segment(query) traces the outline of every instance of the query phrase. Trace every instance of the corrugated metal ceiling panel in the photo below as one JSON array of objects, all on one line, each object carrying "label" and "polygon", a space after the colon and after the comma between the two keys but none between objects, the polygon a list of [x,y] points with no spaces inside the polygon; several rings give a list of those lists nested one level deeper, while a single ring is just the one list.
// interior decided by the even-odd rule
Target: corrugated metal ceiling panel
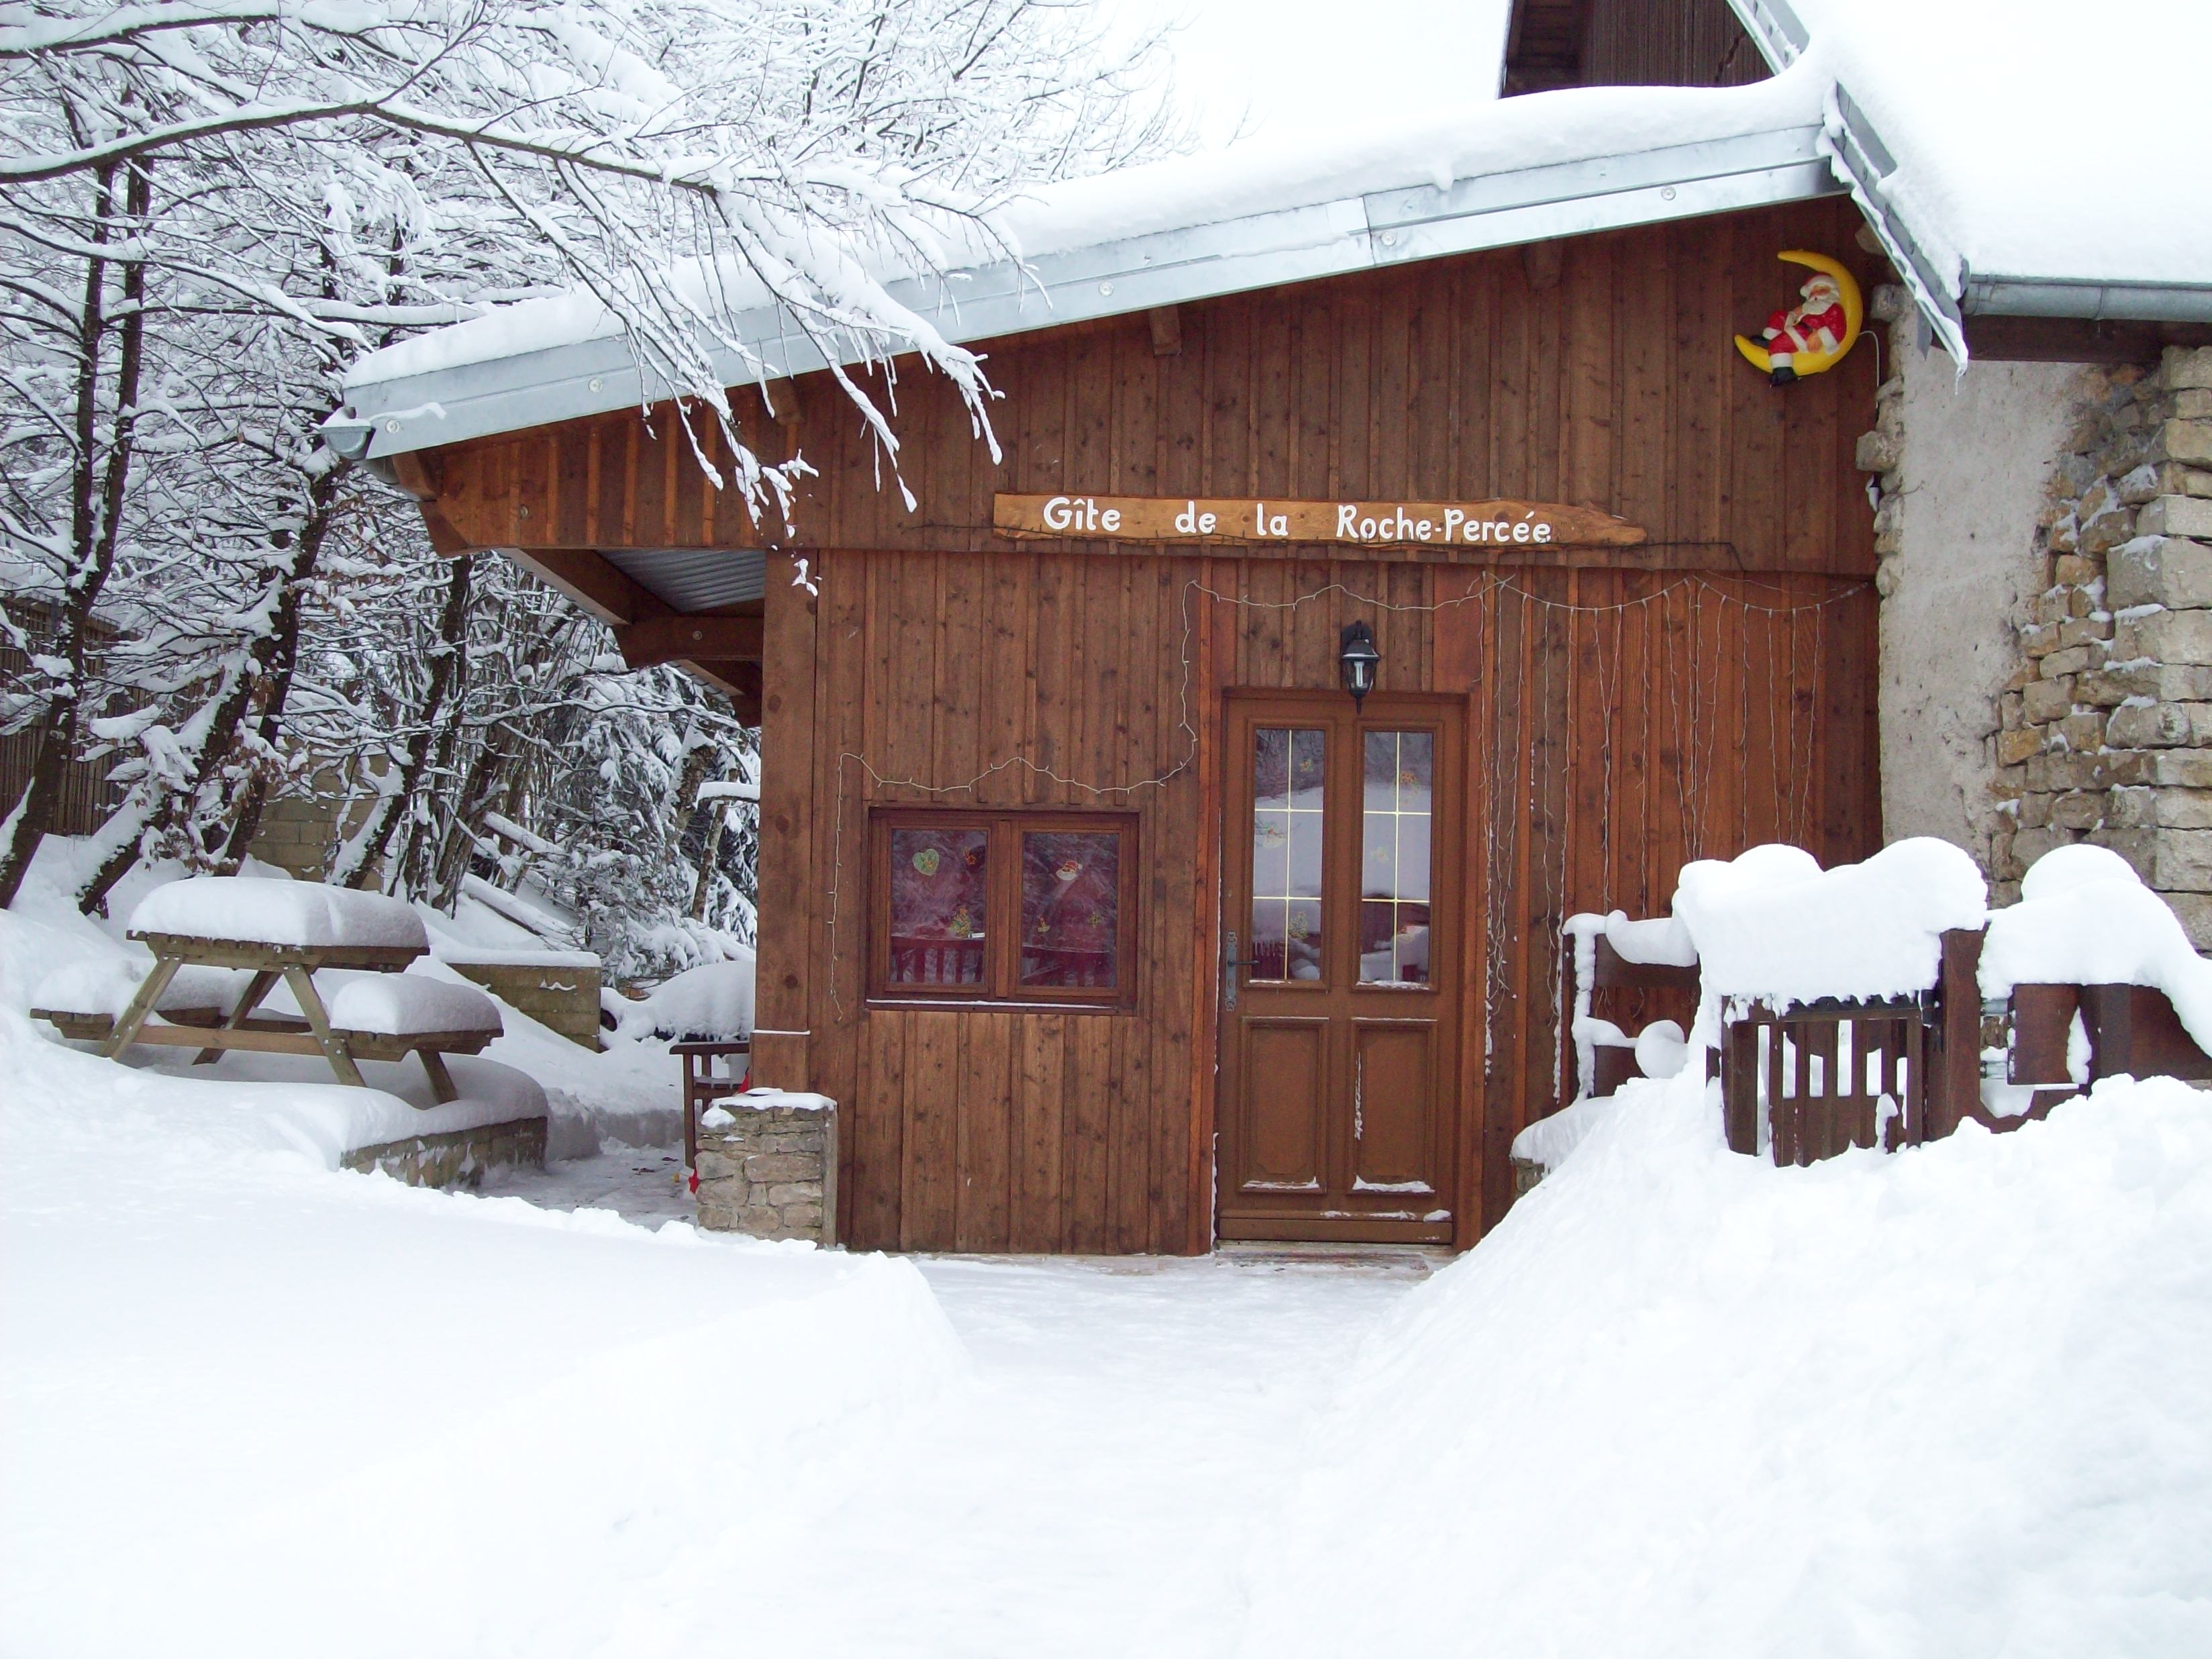
[{"label": "corrugated metal ceiling panel", "polygon": [[638,550],[609,550],[602,556],[678,612],[690,613],[763,598],[765,578],[765,555],[759,550],[679,549]]}]

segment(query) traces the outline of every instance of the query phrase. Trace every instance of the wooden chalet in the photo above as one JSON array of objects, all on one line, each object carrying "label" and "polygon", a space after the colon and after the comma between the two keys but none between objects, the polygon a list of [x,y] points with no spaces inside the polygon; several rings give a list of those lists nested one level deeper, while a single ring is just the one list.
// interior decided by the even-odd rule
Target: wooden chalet
[{"label": "wooden chalet", "polygon": [[[1791,300],[1801,275],[1778,252],[1820,251],[1871,288],[1893,277],[1807,124],[1714,134],[1454,181],[1396,181],[1329,204],[1301,199],[1032,259],[1031,280],[969,284],[956,332],[986,354],[1005,459],[995,465],[950,388],[914,372],[897,388],[907,512],[852,405],[792,344],[772,401],[740,394],[743,427],[769,459],[802,452],[818,471],[784,533],[763,535],[708,483],[616,338],[356,380],[374,461],[416,494],[441,550],[513,557],[611,623],[632,665],[680,661],[725,687],[763,730],[757,1078],[841,1103],[840,1237],[860,1249],[1196,1253],[1236,1238],[1472,1244],[1511,1201],[1510,1139],[1559,1102],[1559,921],[1575,911],[1663,910],[1680,864],[1785,838],[1831,863],[1879,847],[1873,513],[1853,446],[1875,422],[1876,353],[1779,387],[1741,360],[1731,339]],[[1722,42],[1709,81],[1742,77],[1735,42]],[[1346,690],[1371,643],[1373,690]]]}]

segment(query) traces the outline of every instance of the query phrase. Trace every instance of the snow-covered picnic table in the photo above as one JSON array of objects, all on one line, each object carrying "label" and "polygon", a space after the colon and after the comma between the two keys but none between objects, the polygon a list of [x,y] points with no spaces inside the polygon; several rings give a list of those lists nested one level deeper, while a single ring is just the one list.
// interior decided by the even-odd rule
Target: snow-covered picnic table
[{"label": "snow-covered picnic table", "polygon": [[[426,930],[409,904],[384,896],[276,878],[198,877],[158,887],[132,912],[128,933],[154,952],[154,964],[118,1012],[112,976],[94,969],[76,984],[66,972],[42,985],[37,1014],[71,1037],[100,1041],[105,1055],[118,1058],[133,1042],[198,1048],[197,1063],[211,1063],[228,1049],[325,1055],[343,1084],[367,1086],[356,1061],[419,1056],[437,1102],[452,1103],[459,1096],[441,1056],[477,1053],[503,1031],[496,1005],[477,988],[404,972],[429,950]],[[280,982],[289,991],[297,1014],[261,1012],[263,1003]]]}]

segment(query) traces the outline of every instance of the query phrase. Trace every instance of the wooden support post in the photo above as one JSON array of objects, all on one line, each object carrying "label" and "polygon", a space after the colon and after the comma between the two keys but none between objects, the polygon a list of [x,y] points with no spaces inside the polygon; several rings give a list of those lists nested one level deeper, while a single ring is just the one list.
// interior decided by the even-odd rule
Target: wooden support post
[{"label": "wooden support post", "polygon": [[1747,1019],[1728,1025],[1724,1031],[1722,1066],[1724,1129],[1729,1150],[1744,1155],[1756,1155],[1758,1149],[1758,1098],[1759,1025]]},{"label": "wooden support post", "polygon": [[459,1092],[440,1053],[427,1047],[416,1050],[430,1084],[434,1100],[441,1104],[452,1103],[459,1098]]},{"label": "wooden support post", "polygon": [[[234,1030],[240,1028],[266,995],[279,977],[277,970],[265,969],[254,971],[247,988],[238,1003],[223,1022],[222,1029]],[[214,1064],[224,1051],[221,1045],[203,1048],[194,1057],[193,1065]]]},{"label": "wooden support post", "polygon": [[1924,1121],[1917,1133],[1908,1133],[1908,1142],[1947,1137],[1978,1108],[1980,1097],[1980,999],[1978,965],[1985,935],[1984,929],[1948,930],[1942,935],[1941,963],[1933,1019],[1923,1034],[1924,1079]]},{"label": "wooden support post", "polygon": [[159,957],[134,996],[101,1052],[106,1058],[118,1059],[129,1048],[182,963],[179,958],[164,956]]},{"label": "wooden support post", "polygon": [[354,1086],[368,1086],[344,1041],[333,1031],[326,1012],[309,972],[300,966],[288,966],[283,969],[285,982],[290,987],[315,1040],[327,1057],[341,1082]]}]

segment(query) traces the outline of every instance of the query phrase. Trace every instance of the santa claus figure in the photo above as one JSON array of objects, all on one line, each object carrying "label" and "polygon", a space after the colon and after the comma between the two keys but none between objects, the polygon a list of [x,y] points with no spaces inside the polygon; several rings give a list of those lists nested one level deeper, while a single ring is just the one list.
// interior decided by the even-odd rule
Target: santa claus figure
[{"label": "santa claus figure", "polygon": [[1799,352],[1833,352],[1842,344],[1847,324],[1839,286],[1833,276],[1817,271],[1801,287],[1801,304],[1788,311],[1773,313],[1761,337],[1769,356],[1771,382],[1785,386],[1798,378],[1793,360]]}]

